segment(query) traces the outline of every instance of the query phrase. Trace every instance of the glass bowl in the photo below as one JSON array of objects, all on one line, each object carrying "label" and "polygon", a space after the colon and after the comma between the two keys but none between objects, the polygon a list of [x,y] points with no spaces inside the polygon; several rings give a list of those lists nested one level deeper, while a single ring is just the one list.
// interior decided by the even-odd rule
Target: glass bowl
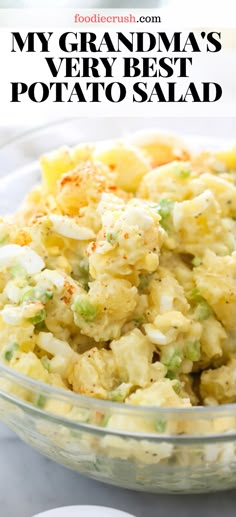
[{"label": "glass bowl", "polygon": [[[126,488],[157,493],[199,493],[236,488],[236,404],[213,407],[199,407],[187,409],[159,408],[134,406],[95,399],[52,387],[20,374],[0,363],[0,419],[10,427],[24,441],[54,461],[97,480]],[[0,182],[1,215],[8,213],[16,208],[25,194],[39,179],[39,169],[36,160],[41,152],[65,143],[74,144],[80,141],[86,141],[120,135],[121,119],[112,131],[99,121],[93,121],[92,130],[81,128],[81,121],[73,120],[45,128],[41,131],[33,132],[4,146],[0,151],[1,168],[6,171]],[[47,412],[42,408],[47,397]],[[195,139],[195,144],[201,145],[200,141]],[[88,128],[91,122],[87,119]],[[17,167],[17,162],[23,166]]]}]

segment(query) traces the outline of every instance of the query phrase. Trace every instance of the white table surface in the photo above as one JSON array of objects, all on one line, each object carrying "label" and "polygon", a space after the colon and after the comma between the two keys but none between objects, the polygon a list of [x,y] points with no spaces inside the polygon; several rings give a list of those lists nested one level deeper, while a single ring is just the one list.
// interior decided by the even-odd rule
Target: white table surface
[{"label": "white table surface", "polygon": [[57,465],[50,460],[45,458],[20,441],[1,424],[0,429],[0,517],[31,517],[35,514],[53,508],[62,506],[91,504],[111,507],[129,512],[137,517],[236,517],[236,490],[227,492],[213,494],[180,496],[158,495],[134,492],[109,486],[86,478]]}]

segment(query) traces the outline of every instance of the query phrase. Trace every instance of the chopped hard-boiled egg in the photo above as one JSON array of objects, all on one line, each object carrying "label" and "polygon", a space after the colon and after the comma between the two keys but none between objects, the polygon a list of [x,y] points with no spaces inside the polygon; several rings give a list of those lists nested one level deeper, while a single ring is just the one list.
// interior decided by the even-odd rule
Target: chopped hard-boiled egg
[{"label": "chopped hard-boiled egg", "polygon": [[43,259],[37,254],[34,250],[27,246],[20,246],[16,244],[8,244],[0,248],[0,268],[7,268],[12,267],[18,265],[25,269],[26,273],[30,275],[35,274],[42,270],[45,266]]},{"label": "chopped hard-boiled egg", "polygon": [[94,232],[90,229],[79,225],[76,221],[67,216],[63,216],[54,214],[49,215],[49,220],[51,221],[53,230],[60,235],[73,239],[78,240],[89,240],[94,238],[95,236]]}]

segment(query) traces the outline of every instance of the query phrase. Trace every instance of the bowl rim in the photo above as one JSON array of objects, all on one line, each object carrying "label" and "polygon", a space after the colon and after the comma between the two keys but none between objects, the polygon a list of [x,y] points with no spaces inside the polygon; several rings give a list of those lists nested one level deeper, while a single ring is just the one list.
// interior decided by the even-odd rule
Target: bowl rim
[{"label": "bowl rim", "polygon": [[[53,422],[64,427],[80,431],[92,433],[99,436],[103,435],[107,435],[124,439],[134,439],[137,441],[144,440],[148,440],[155,443],[166,443],[187,445],[196,444],[211,444],[231,442],[235,440],[236,436],[236,430],[204,434],[196,433],[197,434],[185,433],[181,434],[175,433],[168,434],[164,432],[130,431],[122,428],[108,428],[93,424],[68,418],[63,415],[51,413],[13,395],[7,392],[2,392],[0,389],[0,395],[9,402],[22,409],[27,411],[28,414],[32,414]],[[144,416],[140,410],[138,416]],[[130,417],[130,411],[126,412]],[[150,416],[154,416],[152,411]],[[155,412],[159,415],[158,411]]]},{"label": "bowl rim", "polygon": [[[136,405],[95,398],[77,393],[58,387],[53,386],[44,382],[36,380],[31,377],[18,372],[0,362],[0,374],[2,372],[6,378],[11,378],[14,382],[19,380],[19,386],[23,387],[27,386],[36,391],[47,393],[57,399],[69,402],[80,403],[81,408],[85,407],[91,409],[118,410],[119,413],[125,413],[143,415],[151,415],[155,414],[175,416],[188,416],[192,418],[200,417],[204,418],[215,418],[224,416],[229,413],[232,416],[236,415],[236,403],[218,405],[216,406],[195,406],[179,408],[177,407],[163,407],[147,405]],[[3,391],[0,386],[0,393],[7,395],[8,392]],[[20,398],[19,402],[23,402]]]}]

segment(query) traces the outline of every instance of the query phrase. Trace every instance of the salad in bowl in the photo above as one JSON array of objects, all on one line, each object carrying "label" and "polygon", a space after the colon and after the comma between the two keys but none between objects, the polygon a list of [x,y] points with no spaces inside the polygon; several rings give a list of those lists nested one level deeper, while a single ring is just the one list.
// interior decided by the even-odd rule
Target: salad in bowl
[{"label": "salad in bowl", "polygon": [[[182,440],[197,440],[197,452],[183,455],[182,464],[202,468],[211,457],[224,463],[229,449],[223,445],[201,451],[202,436],[215,440],[220,436],[232,437],[236,427],[236,412],[229,411],[236,401],[236,356],[235,351],[236,309],[236,148],[196,151],[179,137],[151,131],[118,140],[64,147],[45,154],[40,158],[41,180],[27,195],[19,210],[12,215],[2,217],[0,224],[0,328],[1,332],[0,353],[1,366],[0,389],[6,404],[21,407],[22,413],[38,416],[36,431],[54,441],[56,435],[61,446],[72,446],[74,438],[68,430],[68,421],[79,432],[87,454],[104,454],[109,460],[139,462],[143,468],[182,465],[174,445]],[[165,481],[154,483],[154,491],[163,489]],[[58,431],[49,432],[51,417]],[[74,452],[79,445],[78,439],[72,447]],[[152,489],[150,480],[142,485]],[[42,415],[50,419],[46,425]]]}]

